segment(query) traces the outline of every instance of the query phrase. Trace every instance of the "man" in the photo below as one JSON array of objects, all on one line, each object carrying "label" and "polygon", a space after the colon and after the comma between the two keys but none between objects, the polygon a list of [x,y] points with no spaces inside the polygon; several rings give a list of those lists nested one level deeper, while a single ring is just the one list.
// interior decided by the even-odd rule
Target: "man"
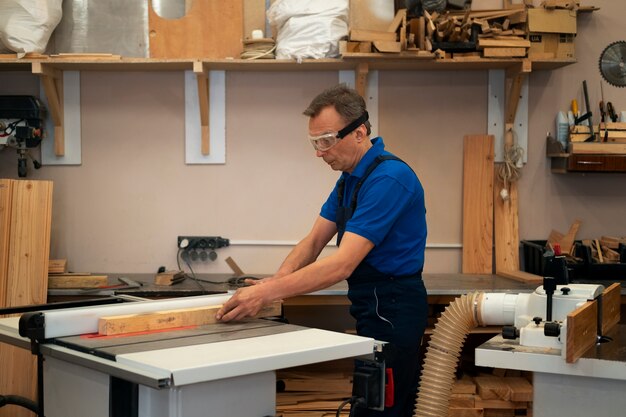
[{"label": "man", "polygon": [[[426,292],[421,278],[426,237],[424,192],[419,180],[409,166],[384,150],[383,138],[370,139],[370,125],[364,100],[357,92],[343,85],[338,85],[319,94],[304,112],[309,118],[309,138],[319,156],[334,170],[342,173],[308,235],[291,251],[274,276],[262,280],[250,287],[239,289],[217,313],[217,318],[223,321],[237,320],[256,314],[262,306],[276,300],[324,289],[347,278],[349,286],[348,296],[352,303],[350,312],[356,318],[357,334],[388,342],[386,366],[393,369],[394,387],[394,405],[380,412],[359,409],[357,415],[412,416],[419,369],[418,350],[426,323],[427,309]],[[333,255],[318,259],[319,254],[336,233],[339,247]]]}]

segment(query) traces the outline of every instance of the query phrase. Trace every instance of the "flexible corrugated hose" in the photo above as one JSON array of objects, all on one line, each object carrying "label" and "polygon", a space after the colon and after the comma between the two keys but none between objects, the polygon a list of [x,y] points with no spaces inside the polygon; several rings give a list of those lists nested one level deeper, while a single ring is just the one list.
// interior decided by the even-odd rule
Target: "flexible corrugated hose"
[{"label": "flexible corrugated hose", "polygon": [[472,329],[479,325],[478,310],[483,293],[471,293],[457,298],[448,305],[437,322],[427,348],[417,396],[417,405],[413,417],[444,417],[448,415],[450,395],[452,387],[456,379],[455,374],[461,350],[467,336]]}]

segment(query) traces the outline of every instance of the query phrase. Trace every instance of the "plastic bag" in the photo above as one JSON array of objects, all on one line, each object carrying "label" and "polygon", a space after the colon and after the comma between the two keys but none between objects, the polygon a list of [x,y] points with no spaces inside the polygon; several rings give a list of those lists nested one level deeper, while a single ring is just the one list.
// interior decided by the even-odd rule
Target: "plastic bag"
[{"label": "plastic bag", "polygon": [[19,58],[29,52],[43,53],[53,31],[60,21],[62,16],[62,0],[1,0],[2,5],[0,15],[0,43],[10,50],[17,53]]},{"label": "plastic bag", "polygon": [[295,59],[299,61],[305,58],[311,58],[315,59],[339,56],[339,40],[348,35],[348,20],[349,0],[319,0],[313,1],[291,0],[277,0],[269,9],[267,15],[270,24],[276,27],[277,31],[276,46],[276,59]]}]

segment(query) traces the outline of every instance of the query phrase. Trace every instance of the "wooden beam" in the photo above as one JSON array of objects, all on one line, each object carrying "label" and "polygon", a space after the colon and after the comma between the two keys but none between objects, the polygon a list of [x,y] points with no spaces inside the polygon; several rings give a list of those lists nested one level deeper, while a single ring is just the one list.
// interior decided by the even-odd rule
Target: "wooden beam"
[{"label": "wooden beam", "polygon": [[596,300],[586,302],[585,304],[567,315],[567,329],[565,353],[567,363],[574,363],[588,350],[595,345],[597,333],[597,324],[598,306]]},{"label": "wooden beam", "polygon": [[493,190],[494,172],[494,137],[490,135],[464,136],[463,187],[463,239],[462,272],[470,274],[491,274],[493,270],[493,202],[494,194]]},{"label": "wooden beam", "polygon": [[54,125],[54,151],[56,156],[63,156],[65,152],[64,129],[63,83],[63,72],[36,61],[32,63],[32,73],[40,76],[47,99],[49,109]]},{"label": "wooden beam", "polygon": [[[186,309],[182,309],[142,314],[125,315],[105,317],[100,317],[98,325],[98,331],[100,335],[109,335],[168,329],[187,326],[199,326],[217,323],[215,315],[222,305],[209,306]],[[254,318],[277,316],[281,314],[282,306],[281,302],[275,302],[267,306],[264,306]]]},{"label": "wooden beam", "polygon": [[209,83],[210,79],[209,72],[204,68],[204,64],[200,61],[195,61],[193,65],[194,72],[197,78],[200,116],[201,128],[201,151],[202,155],[206,156],[210,154],[210,145],[209,122],[210,124],[209,111],[210,106],[209,97]]}]

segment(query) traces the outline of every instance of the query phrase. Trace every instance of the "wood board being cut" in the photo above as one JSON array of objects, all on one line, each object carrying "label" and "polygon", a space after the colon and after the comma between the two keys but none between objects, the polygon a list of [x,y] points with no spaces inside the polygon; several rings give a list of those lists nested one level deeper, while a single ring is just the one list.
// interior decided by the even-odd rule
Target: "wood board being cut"
[{"label": "wood board being cut", "polygon": [[212,0],[194,0],[187,14],[180,19],[165,19],[155,13],[151,0],[148,5],[149,31],[149,49],[151,58],[212,58],[216,59],[232,57],[238,59],[243,49],[243,4],[242,0],[234,1]]}]

